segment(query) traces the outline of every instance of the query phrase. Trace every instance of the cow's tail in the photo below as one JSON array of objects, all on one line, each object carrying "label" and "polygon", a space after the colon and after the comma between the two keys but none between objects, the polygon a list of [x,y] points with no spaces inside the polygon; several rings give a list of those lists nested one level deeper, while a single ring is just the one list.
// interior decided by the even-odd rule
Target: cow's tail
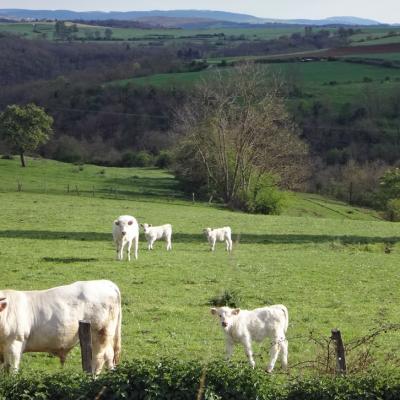
[{"label": "cow's tail", "polygon": [[284,326],[284,332],[286,333],[288,328],[289,322],[289,317],[287,308],[283,305],[280,305],[280,309],[281,308],[283,312],[285,317]]},{"label": "cow's tail", "polygon": [[120,360],[121,350],[121,332],[122,316],[121,295],[119,289],[118,292],[118,309],[117,324],[115,333],[114,338],[114,365],[118,364]]}]

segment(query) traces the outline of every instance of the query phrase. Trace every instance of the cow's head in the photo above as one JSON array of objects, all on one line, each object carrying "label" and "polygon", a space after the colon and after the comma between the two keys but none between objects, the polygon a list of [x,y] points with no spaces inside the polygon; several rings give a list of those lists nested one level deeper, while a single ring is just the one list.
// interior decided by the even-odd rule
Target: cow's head
[{"label": "cow's head", "polygon": [[1,297],[3,298],[0,298],[0,312],[4,311],[6,309],[7,305],[8,305],[7,300],[5,297]]},{"label": "cow's head", "polygon": [[142,227],[145,234],[148,233],[150,227],[152,227],[152,224],[143,223],[142,225],[141,223],[141,227]]},{"label": "cow's head", "polygon": [[208,227],[204,229],[203,228],[203,232],[207,238],[208,237],[209,237],[210,232],[211,234],[212,229]]},{"label": "cow's head", "polygon": [[119,227],[120,233],[121,231],[122,236],[125,236],[127,232],[129,226],[132,226],[134,222],[132,219],[118,219],[114,221],[114,224]]},{"label": "cow's head", "polygon": [[229,331],[236,317],[239,313],[240,312],[240,308],[233,309],[229,307],[219,307],[217,308],[211,308],[211,313],[219,318],[222,327],[224,331]]}]

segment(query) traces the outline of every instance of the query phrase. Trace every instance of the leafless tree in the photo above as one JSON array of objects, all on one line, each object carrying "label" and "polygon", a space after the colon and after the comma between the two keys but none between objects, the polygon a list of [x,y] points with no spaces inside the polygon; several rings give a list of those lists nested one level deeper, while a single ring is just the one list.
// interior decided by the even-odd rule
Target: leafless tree
[{"label": "leafless tree", "polygon": [[242,193],[246,192],[261,176],[267,173],[279,176],[281,185],[287,188],[295,188],[306,176],[307,147],[299,138],[287,112],[281,82],[267,68],[251,64],[243,64],[229,70],[218,71],[200,85],[185,106],[177,112],[175,130],[180,134],[178,143],[200,161],[202,170],[207,174],[206,178],[210,191],[216,193],[225,203],[230,203]]}]

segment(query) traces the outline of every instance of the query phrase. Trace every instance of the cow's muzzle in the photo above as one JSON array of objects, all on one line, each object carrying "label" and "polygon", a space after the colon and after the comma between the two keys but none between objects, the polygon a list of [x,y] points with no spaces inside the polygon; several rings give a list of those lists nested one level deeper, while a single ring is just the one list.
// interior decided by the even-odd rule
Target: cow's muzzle
[{"label": "cow's muzzle", "polygon": [[226,328],[228,326],[227,322],[222,322],[221,325],[222,323],[222,327]]}]

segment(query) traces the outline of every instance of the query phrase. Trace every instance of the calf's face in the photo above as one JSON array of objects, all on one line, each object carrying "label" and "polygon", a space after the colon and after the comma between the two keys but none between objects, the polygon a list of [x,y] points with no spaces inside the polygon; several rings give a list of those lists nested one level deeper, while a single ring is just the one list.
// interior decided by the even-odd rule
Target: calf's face
[{"label": "calf's face", "polygon": [[140,225],[142,226],[142,227],[145,234],[147,234],[149,232],[149,228],[153,225],[145,223]]},{"label": "calf's face", "polygon": [[132,220],[115,220],[114,222],[116,226],[118,226],[122,236],[125,236],[130,226],[132,226],[134,221]]},{"label": "calf's face", "polygon": [[231,328],[236,317],[239,314],[240,310],[239,308],[233,309],[229,307],[219,307],[217,308],[211,308],[211,313],[219,318],[222,327],[224,331],[229,331],[230,327]]}]

